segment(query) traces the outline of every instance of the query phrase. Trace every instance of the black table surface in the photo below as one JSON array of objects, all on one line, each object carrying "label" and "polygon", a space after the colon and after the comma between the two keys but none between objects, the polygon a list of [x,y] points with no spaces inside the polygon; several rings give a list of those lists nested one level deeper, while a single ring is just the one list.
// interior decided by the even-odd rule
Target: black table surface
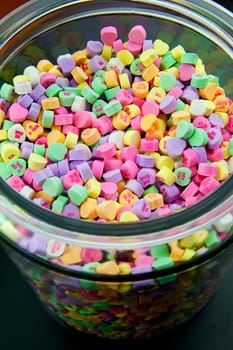
[{"label": "black table surface", "polygon": [[[47,312],[36,298],[33,292],[0,246],[0,350],[16,350],[60,350],[67,349],[71,350],[80,349],[83,345],[87,349],[108,349],[116,347],[126,348],[138,345],[147,347],[153,347],[153,349],[162,349],[171,347],[172,350],[192,350],[196,349],[215,350],[233,350],[233,265],[232,265],[218,289],[207,305],[197,316],[177,330],[169,333],[168,335],[149,339],[137,340],[110,340],[98,338],[79,333],[75,336],[57,323]],[[233,11],[233,0],[217,1]]]}]

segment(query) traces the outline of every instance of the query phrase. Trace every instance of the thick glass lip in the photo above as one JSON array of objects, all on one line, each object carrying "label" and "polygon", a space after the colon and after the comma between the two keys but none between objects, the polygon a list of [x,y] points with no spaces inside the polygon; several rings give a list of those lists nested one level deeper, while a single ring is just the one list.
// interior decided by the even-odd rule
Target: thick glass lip
[{"label": "thick glass lip", "polygon": [[[13,201],[14,210],[17,210],[15,205],[37,221],[54,228],[62,229],[66,232],[70,232],[71,238],[75,239],[75,234],[80,232],[85,234],[90,237],[92,235],[115,237],[128,237],[143,236],[150,233],[160,233],[166,231],[166,241],[171,234],[171,239],[178,236],[173,227],[189,228],[195,225],[197,227],[205,222],[205,215],[208,215],[208,221],[214,220],[216,216],[216,212],[221,215],[227,206],[232,206],[233,194],[233,179],[231,176],[221,187],[198,203],[191,207],[168,216],[141,221],[134,223],[114,223],[108,222],[104,224],[95,222],[73,219],[56,214],[39,207],[21,196],[5,184],[4,180],[0,179],[0,190],[3,195]],[[214,39],[216,40],[216,33],[218,33],[222,41],[223,46],[233,58],[232,49],[232,38],[229,33],[230,24],[233,17],[230,11],[211,1],[206,0],[203,8],[203,1],[198,0],[190,1],[175,0],[173,1],[163,1],[149,0],[145,1],[137,0],[131,0],[125,1],[117,0],[111,3],[111,7],[119,9],[120,5],[124,4],[131,8],[134,5],[133,13],[139,8],[140,10],[144,3],[150,6],[156,5],[164,6],[171,11],[182,11],[188,16],[192,15],[199,24],[204,26],[210,30],[215,29]],[[88,13],[95,16],[95,9],[110,3],[105,0],[55,1],[51,1],[41,0],[38,7],[38,1],[34,0],[23,5],[0,21],[0,43],[2,47],[16,35],[20,32],[21,28],[41,17],[46,13],[52,13],[54,8],[59,9],[84,3],[93,3],[93,10]],[[10,214],[12,207],[4,203],[4,210]],[[64,238],[60,233],[59,237]]]},{"label": "thick glass lip", "polygon": [[220,245],[216,245],[213,249],[210,249],[207,253],[200,255],[193,259],[188,261],[184,261],[180,264],[174,265],[170,267],[160,270],[154,270],[146,272],[140,272],[136,274],[120,275],[121,274],[115,275],[99,274],[87,272],[80,270],[70,269],[69,266],[55,264],[27,251],[5,237],[0,243],[6,250],[8,248],[15,251],[28,261],[35,265],[37,265],[42,268],[46,268],[50,272],[58,275],[63,274],[71,278],[77,278],[109,283],[127,282],[125,283],[136,281],[145,281],[151,279],[155,279],[161,277],[163,277],[185,273],[193,269],[197,268],[201,268],[202,266],[212,262],[212,260],[222,256],[232,249],[233,245],[233,237],[231,236]]},{"label": "thick glass lip", "polygon": [[[53,28],[53,23],[47,21],[43,22],[43,17],[48,16],[49,20],[53,19],[57,26],[63,24],[66,19],[61,17],[61,10],[66,15],[72,7],[78,6],[80,10],[79,17],[80,18],[89,16],[94,16],[102,14],[110,14],[121,11],[134,15],[140,12],[144,15],[144,9],[151,10],[157,6],[158,18],[168,19],[160,13],[160,9],[166,9],[169,15],[169,19],[193,29],[201,29],[207,38],[208,36],[213,42],[218,43],[231,56],[233,56],[232,49],[232,39],[233,13],[224,7],[211,0],[192,0],[194,1],[181,0],[117,0],[109,2],[108,0],[77,0],[73,1],[67,0],[40,0],[40,6],[36,0],[31,0],[28,2],[18,7],[0,20],[0,47],[2,50],[7,42],[10,46],[11,39],[16,36],[25,29],[29,34],[30,41],[30,35],[31,29],[36,29],[32,24],[36,22],[45,25],[47,30]],[[14,54],[14,44],[10,49]],[[179,19],[179,15],[182,15],[182,19]],[[44,33],[41,28],[40,33]],[[30,25],[30,29],[26,29]]]}]

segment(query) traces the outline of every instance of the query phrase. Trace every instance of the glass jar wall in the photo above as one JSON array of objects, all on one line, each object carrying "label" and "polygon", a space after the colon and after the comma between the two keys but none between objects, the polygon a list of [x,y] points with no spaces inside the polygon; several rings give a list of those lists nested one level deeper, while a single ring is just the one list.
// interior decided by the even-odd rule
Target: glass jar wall
[{"label": "glass jar wall", "polygon": [[[12,189],[1,178],[1,236],[7,251],[48,309],[58,319],[77,330],[111,338],[130,337],[143,337],[161,333],[193,317],[207,302],[216,289],[231,261],[232,237],[232,180],[229,169],[229,178],[216,190],[194,205],[167,215],[130,223],[104,223],[72,219],[41,208]],[[196,52],[202,59],[209,74],[218,76],[225,93],[231,98],[232,47],[231,14],[215,4],[207,1],[206,8],[202,8],[199,1],[182,3],[170,1],[116,1],[110,6],[108,1],[40,1],[40,9],[33,0],[1,22],[1,80],[9,84],[15,75],[21,74],[27,66],[34,65],[45,57],[55,63],[57,57],[84,48],[88,40],[99,40],[101,28],[110,25],[116,26],[120,37],[124,40],[132,27],[139,24],[144,26],[149,38],[159,38],[167,43],[171,48],[181,44],[187,51]],[[25,15],[22,21],[22,10]]]}]

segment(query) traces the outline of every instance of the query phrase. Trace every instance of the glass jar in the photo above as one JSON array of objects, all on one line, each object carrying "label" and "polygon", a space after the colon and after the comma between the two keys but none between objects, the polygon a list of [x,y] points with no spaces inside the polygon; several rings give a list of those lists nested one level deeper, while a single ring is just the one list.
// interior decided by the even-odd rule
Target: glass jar
[{"label": "glass jar", "polygon": [[[233,218],[233,196],[232,175],[228,177],[219,188],[195,204],[167,215],[158,215],[152,219],[126,223],[102,222],[75,219],[44,209],[16,192],[0,177],[1,209],[0,219],[1,243],[47,309],[59,322],[76,330],[108,338],[135,338],[148,337],[166,332],[189,320],[203,308],[214,293],[230,264],[233,248],[232,228]],[[218,77],[227,96],[232,99],[232,16],[229,11],[210,1],[185,1],[143,1],[135,0],[110,2],[105,0],[87,1],[42,1],[38,7],[38,1],[31,1],[4,18],[0,23],[0,39],[1,45],[0,74],[2,82],[10,82],[15,75],[21,74],[25,67],[36,64],[41,59],[46,58],[55,63],[57,57],[84,48],[87,40],[99,40],[100,30],[105,26],[111,25],[117,27],[120,39],[127,40],[127,34],[134,25],[141,24],[146,29],[148,38],[158,38],[164,41],[171,47],[182,45],[187,51],[196,52],[203,61],[208,73]],[[229,175],[232,161],[229,157]]]}]

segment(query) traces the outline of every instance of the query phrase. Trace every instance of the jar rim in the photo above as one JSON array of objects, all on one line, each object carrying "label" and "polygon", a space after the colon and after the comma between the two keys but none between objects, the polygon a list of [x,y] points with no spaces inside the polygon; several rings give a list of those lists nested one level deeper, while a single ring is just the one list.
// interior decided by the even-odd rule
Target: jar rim
[{"label": "jar rim", "polygon": [[233,236],[231,236],[221,244],[216,246],[205,253],[197,256],[191,260],[184,261],[180,264],[175,265],[159,270],[154,270],[146,272],[140,272],[136,274],[125,274],[111,275],[99,273],[94,273],[86,272],[82,270],[78,270],[72,269],[65,265],[56,264],[46,260],[34,254],[24,250],[24,249],[8,239],[4,236],[4,241],[1,242],[2,246],[9,249],[9,248],[14,250],[24,258],[31,261],[32,263],[41,265],[39,267],[45,268],[51,272],[57,274],[63,274],[73,278],[87,279],[88,280],[106,282],[130,282],[151,279],[179,274],[196,267],[201,267],[202,265],[207,263],[217,256],[224,254],[233,244]]}]

